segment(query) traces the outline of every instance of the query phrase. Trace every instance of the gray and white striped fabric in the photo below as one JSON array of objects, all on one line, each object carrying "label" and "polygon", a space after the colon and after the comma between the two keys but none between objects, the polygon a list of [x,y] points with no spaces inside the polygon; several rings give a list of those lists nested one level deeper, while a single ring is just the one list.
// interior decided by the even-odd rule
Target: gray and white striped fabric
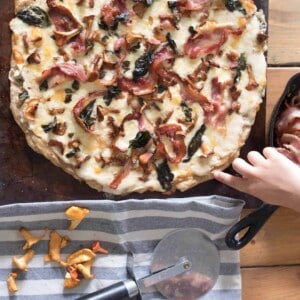
[{"label": "gray and white striped fabric", "polygon": [[[101,241],[102,246],[109,250],[109,255],[98,254],[93,267],[94,278],[90,280],[84,280],[76,289],[68,290],[63,288],[65,270],[61,267],[54,263],[44,263],[43,259],[48,250],[48,237],[34,245],[35,255],[29,264],[27,272],[21,272],[17,279],[19,290],[12,299],[74,299],[79,296],[97,290],[129,277],[126,271],[127,253],[133,252],[134,258],[134,275],[138,278],[148,275],[151,258],[151,254],[159,240],[163,238],[166,234],[178,228],[199,228],[214,241],[220,251],[221,265],[219,278],[213,289],[202,299],[209,300],[236,300],[241,299],[241,284],[239,258],[239,252],[230,250],[225,246],[224,237],[228,229],[238,220],[244,202],[240,200],[217,196],[197,197],[181,199],[159,199],[114,201],[104,200],[19,204],[8,205],[0,207],[0,299],[7,299],[9,294],[7,288],[6,282],[8,274],[13,270],[12,256],[24,255],[22,248],[24,241],[18,230],[22,226],[26,227],[32,234],[39,235],[45,227],[56,230],[62,235],[70,236],[71,243],[61,251],[63,259],[70,253],[82,247],[90,247],[92,241]],[[72,205],[86,206],[91,212],[74,231],[67,231],[69,223],[63,211]],[[143,299],[165,299],[153,289],[151,293],[143,295]]]}]

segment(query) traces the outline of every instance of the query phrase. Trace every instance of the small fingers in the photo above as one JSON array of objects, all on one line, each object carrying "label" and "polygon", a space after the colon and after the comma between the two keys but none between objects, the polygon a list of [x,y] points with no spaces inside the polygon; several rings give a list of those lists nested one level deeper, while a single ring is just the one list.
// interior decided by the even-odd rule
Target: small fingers
[{"label": "small fingers", "polygon": [[245,184],[244,179],[232,175],[224,172],[219,171],[215,171],[213,174],[215,179],[220,182],[238,190],[243,191]]},{"label": "small fingers", "polygon": [[254,167],[248,163],[244,160],[240,158],[235,158],[232,164],[233,169],[237,172],[242,176],[244,177],[253,176],[254,172]]},{"label": "small fingers", "polygon": [[263,149],[263,155],[267,158],[269,159],[277,156],[280,154],[275,148],[271,147],[267,147]]},{"label": "small fingers", "polygon": [[256,151],[252,151],[248,153],[247,158],[250,163],[255,166],[256,165],[261,165],[265,162],[265,158],[258,152]]}]

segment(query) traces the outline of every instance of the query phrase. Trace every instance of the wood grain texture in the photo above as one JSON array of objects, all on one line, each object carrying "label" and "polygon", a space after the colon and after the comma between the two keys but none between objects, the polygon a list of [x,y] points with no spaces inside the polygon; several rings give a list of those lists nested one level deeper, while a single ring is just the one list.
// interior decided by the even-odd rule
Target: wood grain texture
[{"label": "wood grain texture", "polygon": [[242,284],[242,300],[281,300],[285,299],[292,300],[299,300],[300,298],[299,292],[300,274],[300,266],[296,266],[288,267],[282,266],[284,267],[275,267],[255,268],[251,268],[242,270],[242,275],[245,279]]},{"label": "wood grain texture", "polygon": [[[253,240],[244,248],[240,251],[241,259],[241,266],[244,267],[284,265],[289,265],[300,264],[300,213],[284,208],[279,208],[265,225]],[[243,216],[249,214],[250,210],[243,210]],[[244,277],[243,282],[246,280]]]},{"label": "wood grain texture", "polygon": [[281,65],[285,64],[290,65],[300,64],[300,41],[299,37],[300,27],[300,5],[299,0],[290,0],[286,1],[278,0],[269,0],[269,41],[268,62],[272,65]]}]

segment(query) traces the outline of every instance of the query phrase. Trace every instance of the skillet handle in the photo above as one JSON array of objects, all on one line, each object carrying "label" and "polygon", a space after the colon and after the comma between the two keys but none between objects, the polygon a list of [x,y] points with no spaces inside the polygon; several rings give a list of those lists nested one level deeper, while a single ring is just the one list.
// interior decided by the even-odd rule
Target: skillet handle
[{"label": "skillet handle", "polygon": [[[229,248],[234,250],[238,250],[242,248],[250,242],[250,241],[257,233],[263,226],[270,217],[276,210],[279,207],[275,205],[263,204],[263,205],[245,217],[233,226],[227,233],[225,239],[226,244]],[[242,230],[248,228],[247,232],[240,238],[237,238],[237,234],[241,232]]]}]

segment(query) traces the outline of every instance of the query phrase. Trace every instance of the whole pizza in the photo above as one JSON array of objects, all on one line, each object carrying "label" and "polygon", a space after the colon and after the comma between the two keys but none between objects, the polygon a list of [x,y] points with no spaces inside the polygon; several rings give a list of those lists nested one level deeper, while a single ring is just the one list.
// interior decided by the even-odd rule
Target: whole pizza
[{"label": "whole pizza", "polygon": [[239,153],[247,138],[264,95],[266,84],[266,25],[263,13],[258,11],[252,0],[181,0],[175,1],[151,0],[15,0],[15,18],[9,23],[12,31],[11,92],[11,108],[14,118],[25,133],[28,145],[65,171],[99,191],[123,195],[133,192],[157,191],[170,193],[176,190],[184,191],[211,178],[214,170],[226,168]]}]

